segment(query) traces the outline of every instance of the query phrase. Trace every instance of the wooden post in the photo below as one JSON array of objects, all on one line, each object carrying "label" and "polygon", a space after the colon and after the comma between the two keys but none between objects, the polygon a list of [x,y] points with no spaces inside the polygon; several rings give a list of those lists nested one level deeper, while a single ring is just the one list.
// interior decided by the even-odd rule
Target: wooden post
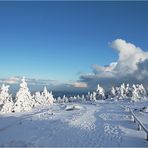
[{"label": "wooden post", "polygon": [[134,119],[134,123],[136,123],[135,117]]},{"label": "wooden post", "polygon": [[133,120],[133,116],[131,115],[129,115],[129,117],[132,121]]},{"label": "wooden post", "polygon": [[141,127],[139,123],[138,124],[138,130],[141,130]]}]

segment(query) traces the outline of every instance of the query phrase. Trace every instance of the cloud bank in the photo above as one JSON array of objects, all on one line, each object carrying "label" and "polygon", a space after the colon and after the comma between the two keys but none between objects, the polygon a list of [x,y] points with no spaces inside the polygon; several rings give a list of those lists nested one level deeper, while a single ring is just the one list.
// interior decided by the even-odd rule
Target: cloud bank
[{"label": "cloud bank", "polygon": [[[78,81],[74,81],[60,82],[55,80],[51,80],[37,79],[26,78],[28,85],[43,88],[44,85],[48,86],[50,89],[55,90],[73,91],[86,90],[91,90],[96,89],[98,83],[104,87],[104,88],[108,88],[114,85],[114,86],[119,85],[122,83],[141,83],[146,86],[148,85],[148,52],[144,51],[140,48],[131,43],[129,43],[122,39],[117,39],[108,45],[112,48],[117,51],[118,55],[118,60],[115,62],[113,62],[106,66],[95,65],[92,65],[92,72],[90,73],[85,74],[81,75]],[[11,78],[0,79],[0,84],[4,83],[13,85],[20,84],[22,77],[9,77]]]},{"label": "cloud bank", "polygon": [[119,58],[118,58],[117,62],[110,63],[108,66],[106,66],[92,65],[92,72],[88,74],[81,75],[79,81],[85,83],[89,88],[90,89],[94,89],[98,83],[99,83],[105,87],[109,87],[113,85],[118,85],[122,83],[143,83],[144,85],[148,84],[148,52],[143,51],[141,48],[135,46],[134,44],[126,42],[125,40],[120,39],[116,39],[111,43],[109,44],[111,48],[115,49],[118,53]]},{"label": "cloud bank", "polygon": [[[30,85],[52,85],[50,84],[55,85],[59,85],[59,82],[55,80],[47,80],[41,79],[29,78],[25,78],[27,83]],[[13,84],[20,84],[22,77],[18,76],[13,76],[15,77],[12,77],[0,79],[0,83]]]},{"label": "cloud bank", "polygon": [[[55,80],[41,79],[29,78],[25,78],[26,81],[28,85],[32,92],[33,91],[42,91],[44,86],[48,86],[46,87],[50,90],[59,91],[79,91],[83,90],[84,92],[84,90],[87,86],[86,84],[82,82],[78,82],[72,81],[62,82]],[[5,78],[1,78],[0,81],[0,87],[2,83],[6,84],[11,85],[10,90],[11,92],[15,92],[18,91],[19,87],[19,85],[21,82],[22,77],[18,76],[14,76],[14,77]]]}]

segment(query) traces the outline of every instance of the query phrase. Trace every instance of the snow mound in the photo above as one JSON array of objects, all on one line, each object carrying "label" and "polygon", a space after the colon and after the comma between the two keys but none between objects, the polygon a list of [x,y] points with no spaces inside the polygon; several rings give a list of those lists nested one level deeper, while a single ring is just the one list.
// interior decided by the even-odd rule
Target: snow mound
[{"label": "snow mound", "polygon": [[78,110],[82,109],[82,107],[78,105],[72,105],[68,106],[64,109],[67,111]]}]

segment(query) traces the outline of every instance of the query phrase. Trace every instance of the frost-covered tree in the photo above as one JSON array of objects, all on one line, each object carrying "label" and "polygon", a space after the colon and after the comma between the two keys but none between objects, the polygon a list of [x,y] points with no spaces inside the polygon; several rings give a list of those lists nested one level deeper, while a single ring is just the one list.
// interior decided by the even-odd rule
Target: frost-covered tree
[{"label": "frost-covered tree", "polygon": [[112,87],[111,90],[111,95],[114,97],[116,95],[116,91],[114,87]]},{"label": "frost-covered tree", "polygon": [[116,91],[115,87],[111,86],[113,87],[108,91],[107,97],[108,95],[108,99],[114,99],[116,96]]},{"label": "frost-covered tree", "polygon": [[135,85],[133,83],[132,90],[132,97],[131,97],[133,101],[141,100],[142,99],[146,99],[147,97],[147,95],[146,90],[142,84],[140,86],[139,84]]},{"label": "frost-covered tree", "polygon": [[86,96],[86,101],[90,101],[91,99],[91,93],[89,91]]},{"label": "frost-covered tree", "polygon": [[121,84],[120,89],[120,94],[119,99],[122,99],[126,97],[125,92],[125,84],[123,84],[125,83]]},{"label": "frost-covered tree", "polygon": [[17,112],[29,111],[30,110],[34,107],[35,103],[35,101],[31,95],[31,94],[28,87],[26,82],[24,77],[23,79],[22,77],[22,81],[21,79],[22,83],[20,84],[20,88],[16,95],[16,97],[14,107],[14,111]]},{"label": "frost-covered tree", "polygon": [[83,94],[81,97],[82,102],[85,101],[85,96]]},{"label": "frost-covered tree", "polygon": [[50,92],[49,93],[46,87],[44,87],[44,91],[42,93],[43,105],[53,104],[54,100],[53,96],[52,91]]},{"label": "frost-covered tree", "polygon": [[128,94],[130,90],[130,88],[129,84],[126,84],[125,91],[126,94]]},{"label": "frost-covered tree", "polygon": [[78,94],[77,97],[77,101],[81,101],[81,98]]},{"label": "frost-covered tree", "polygon": [[83,102],[85,98],[83,94],[80,98],[80,95],[77,95],[76,102]]},{"label": "frost-covered tree", "polygon": [[91,99],[92,101],[96,101],[97,92],[96,94],[95,90],[91,95]]},{"label": "frost-covered tree", "polygon": [[12,96],[10,94],[9,96],[8,89],[9,91],[9,86],[4,84],[3,83],[0,89],[0,104],[4,104],[5,100],[6,100]]},{"label": "frost-covered tree", "polygon": [[39,92],[35,92],[34,98],[35,102],[35,106],[37,106],[42,105],[43,101],[43,98],[40,92],[38,91]]},{"label": "frost-covered tree", "polygon": [[63,99],[62,97],[63,102],[68,103],[69,102],[68,97],[65,96],[67,95],[63,95]]},{"label": "frost-covered tree", "polygon": [[57,103],[63,103],[61,97],[59,96],[56,100]]},{"label": "frost-covered tree", "polygon": [[98,84],[96,92],[96,98],[97,100],[104,99],[105,99],[105,91],[103,87],[102,87]]},{"label": "frost-covered tree", "polygon": [[132,96],[131,93],[131,87],[130,89],[129,84],[125,85],[124,83],[122,84],[118,87],[115,87],[114,91],[112,88],[112,92],[115,92],[115,94],[113,95],[115,99],[121,100],[122,99],[126,99]]},{"label": "frost-covered tree", "polygon": [[132,89],[132,95],[131,99],[134,101],[138,101],[136,100],[140,99],[140,95],[138,89],[135,84],[133,84]]},{"label": "frost-covered tree", "polygon": [[0,111],[4,113],[7,113],[12,112],[14,103],[13,104],[12,98],[8,91],[9,91],[9,85],[7,85],[3,84],[0,90]]},{"label": "frost-covered tree", "polygon": [[9,113],[13,112],[14,101],[13,103],[12,99],[12,98],[8,100],[6,100],[1,109],[1,112],[4,113]]},{"label": "frost-covered tree", "polygon": [[146,90],[142,84],[137,86],[139,87],[138,88],[140,95],[141,98],[145,98],[147,95]]}]

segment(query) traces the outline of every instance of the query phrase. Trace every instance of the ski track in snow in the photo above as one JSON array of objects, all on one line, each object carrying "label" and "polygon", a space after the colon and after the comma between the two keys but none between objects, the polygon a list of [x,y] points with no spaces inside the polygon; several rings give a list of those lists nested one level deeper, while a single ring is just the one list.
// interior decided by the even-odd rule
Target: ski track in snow
[{"label": "ski track in snow", "polygon": [[[66,105],[56,104],[49,108],[44,109],[31,113],[17,117],[15,122],[13,122],[8,126],[4,126],[0,131],[0,146],[26,146],[58,146],[62,147],[71,146],[86,147],[90,146],[91,147],[95,146],[104,147],[110,147],[108,146],[116,147],[125,146],[126,140],[124,137],[128,133],[124,130],[126,129],[126,125],[130,124],[130,118],[129,113],[124,110],[120,105],[116,105],[111,103],[101,102],[103,103],[98,103],[93,105],[91,104],[84,104],[78,103],[82,108],[79,110],[65,111]],[[133,143],[126,146],[137,146]],[[148,143],[144,143],[144,146],[148,146]],[[145,140],[141,140],[141,144],[142,142]]]}]

